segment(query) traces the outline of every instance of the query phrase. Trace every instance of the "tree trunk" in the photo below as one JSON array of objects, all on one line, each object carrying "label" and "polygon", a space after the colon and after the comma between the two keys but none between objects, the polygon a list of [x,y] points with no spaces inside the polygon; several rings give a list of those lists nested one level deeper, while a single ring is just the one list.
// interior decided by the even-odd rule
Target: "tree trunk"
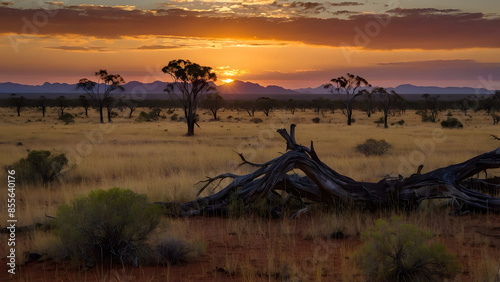
[{"label": "tree trunk", "polygon": [[[258,167],[255,171],[246,175],[237,175],[230,173],[222,174],[208,179],[198,195],[213,182],[219,182],[226,178],[231,178],[232,182],[220,191],[214,194],[181,204],[157,202],[169,209],[175,207],[174,214],[182,216],[223,214],[227,212],[227,207],[234,198],[234,194],[244,204],[249,204],[278,191],[284,191],[289,195],[315,202],[335,206],[348,204],[370,210],[399,207],[416,207],[424,200],[437,198],[448,199],[450,204],[454,206],[458,214],[469,209],[476,209],[500,212],[500,198],[476,191],[473,186],[467,184],[471,176],[483,171],[500,167],[500,148],[478,156],[459,164],[452,165],[423,174],[420,173],[421,167],[417,173],[407,178],[385,178],[378,182],[359,182],[336,172],[321,161],[314,150],[312,141],[310,148],[297,144],[294,135],[296,125],[292,125],[289,133],[284,129],[279,129],[278,133],[285,139],[287,152],[276,158],[261,164],[250,163],[240,154],[243,163]],[[301,170],[306,176],[289,173],[294,170]],[[497,192],[500,185],[495,184],[494,188]]]},{"label": "tree trunk", "polygon": [[99,107],[100,119],[100,123],[104,123],[103,118],[103,108],[100,104]]},{"label": "tree trunk", "polygon": [[108,123],[112,123],[111,115],[112,109],[108,108],[107,107],[107,111]]},{"label": "tree trunk", "polygon": [[386,109],[384,112],[384,128],[388,128],[388,112]]},{"label": "tree trunk", "polygon": [[194,136],[195,116],[191,113],[190,112],[186,118],[187,125],[188,127],[187,136]]}]

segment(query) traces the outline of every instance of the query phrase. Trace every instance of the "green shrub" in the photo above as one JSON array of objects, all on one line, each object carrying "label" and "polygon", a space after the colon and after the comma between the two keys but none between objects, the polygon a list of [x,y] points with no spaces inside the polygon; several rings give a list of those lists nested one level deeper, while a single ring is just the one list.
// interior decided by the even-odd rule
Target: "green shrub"
[{"label": "green shrub", "polygon": [[171,121],[177,121],[178,119],[178,114],[176,113],[174,114],[170,117]]},{"label": "green shrub", "polygon": [[260,118],[253,118],[249,120],[252,122],[258,124],[258,123],[262,123],[264,121]]},{"label": "green shrub", "polygon": [[20,183],[48,183],[54,180],[68,164],[68,160],[64,154],[62,154],[51,156],[51,151],[39,150],[36,150],[29,152],[27,158],[23,158],[8,167],[16,171],[17,178],[16,180]]},{"label": "green shrub", "polygon": [[320,122],[320,118],[318,117],[316,117],[312,119],[312,122],[315,123],[319,123]]},{"label": "green shrub", "polygon": [[368,139],[363,143],[356,146],[356,151],[357,151],[366,155],[366,156],[373,155],[381,155],[386,153],[391,147],[390,143],[389,145],[385,140],[378,140],[378,141],[372,138]]},{"label": "green shrub", "polygon": [[424,122],[434,122],[436,121],[434,117],[433,119],[433,116],[428,114],[426,111],[418,111],[415,113],[421,116],[421,121]]},{"label": "green shrub", "polygon": [[389,222],[381,219],[376,222],[375,226],[363,233],[361,237],[363,244],[360,250],[354,254],[354,260],[356,264],[364,273],[369,281],[436,281],[454,277],[458,272],[460,267],[454,255],[449,254],[444,245],[437,243],[429,243],[428,240],[432,237],[430,232],[424,231],[413,225],[404,223],[400,218],[392,217]]},{"label": "green shrub", "polygon": [[155,111],[151,111],[150,113],[147,113],[143,111],[141,111],[141,112],[137,118],[136,119],[137,122],[149,122],[158,120],[159,117]]},{"label": "green shrub", "polygon": [[75,116],[70,113],[64,113],[64,114],[59,116],[58,120],[60,120],[64,122],[66,123],[64,124],[68,124],[74,122],[74,118]]},{"label": "green shrub", "polygon": [[145,240],[147,236],[158,224],[160,219],[161,209],[157,206],[149,203],[145,195],[140,195],[128,190],[113,188],[107,191],[99,190],[90,192],[88,196],[77,198],[70,204],[59,207],[55,221],[56,233],[61,239],[73,261],[87,266],[91,266],[97,263],[110,263],[114,262],[131,263],[138,266],[140,260],[151,257],[151,252]]},{"label": "green shrub", "polygon": [[463,124],[457,119],[452,117],[448,117],[447,120],[445,120],[441,122],[441,126],[444,128],[463,128]]}]

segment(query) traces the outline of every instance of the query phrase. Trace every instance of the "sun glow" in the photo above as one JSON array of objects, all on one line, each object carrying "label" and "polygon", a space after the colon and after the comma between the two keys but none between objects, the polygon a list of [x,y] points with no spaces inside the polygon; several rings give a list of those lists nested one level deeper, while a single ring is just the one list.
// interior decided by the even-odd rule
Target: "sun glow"
[{"label": "sun glow", "polygon": [[225,83],[230,83],[234,81],[234,80],[229,78],[227,79],[222,79],[221,81]]}]

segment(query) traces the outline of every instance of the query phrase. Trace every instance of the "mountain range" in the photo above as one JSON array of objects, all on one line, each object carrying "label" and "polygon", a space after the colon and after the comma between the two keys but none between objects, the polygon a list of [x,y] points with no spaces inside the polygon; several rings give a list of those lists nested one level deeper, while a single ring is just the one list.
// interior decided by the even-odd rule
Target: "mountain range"
[{"label": "mountain range", "polygon": [[[323,85],[313,88],[287,89],[280,86],[271,85],[265,87],[256,83],[239,81],[237,80],[232,82],[216,86],[220,94],[225,95],[260,95],[264,96],[271,95],[289,95],[300,94],[304,95],[311,94],[330,94],[329,90],[325,89]],[[0,93],[7,94],[46,94],[47,98],[58,95],[65,95],[69,98],[84,94],[83,90],[76,89],[76,84],[58,83],[51,83],[47,82],[41,85],[27,85],[8,82],[6,83],[0,83]],[[393,88],[386,88],[388,91],[393,90],[399,94],[436,94],[440,95],[451,94],[459,94],[463,95],[478,94],[494,94],[495,91],[482,88],[458,87],[417,86],[409,84],[404,84]],[[167,82],[157,81],[150,83],[144,83],[136,81],[132,81],[122,85],[125,89],[124,93],[139,94],[163,94],[167,84]]]}]

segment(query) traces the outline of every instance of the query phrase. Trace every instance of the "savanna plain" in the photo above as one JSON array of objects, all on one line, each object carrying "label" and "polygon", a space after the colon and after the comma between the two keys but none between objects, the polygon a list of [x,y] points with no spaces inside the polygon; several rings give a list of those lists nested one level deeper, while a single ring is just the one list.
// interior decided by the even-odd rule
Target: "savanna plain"
[{"label": "savanna plain", "polygon": [[[86,118],[78,107],[67,111],[77,115],[74,123],[66,124],[57,120],[57,109],[50,109],[43,119],[37,109],[26,109],[19,118],[13,109],[1,108],[0,113],[0,166],[4,167],[26,157],[29,150],[46,150],[67,155],[69,166],[56,181],[43,185],[20,185],[16,186],[17,226],[31,226],[49,221],[48,216],[54,216],[59,206],[97,189],[122,188],[146,195],[151,202],[184,202],[194,200],[206,177],[228,172],[244,174],[255,169],[247,165],[237,166],[241,161],[237,153],[241,153],[251,162],[264,162],[277,157],[286,150],[285,142],[275,130],[296,124],[296,142],[308,146],[312,140],[318,156],[333,169],[356,180],[375,182],[387,177],[410,176],[423,163],[425,172],[464,161],[477,155],[494,150],[500,146],[500,141],[492,139],[490,134],[498,134],[500,128],[482,111],[465,116],[459,111],[450,112],[464,124],[463,129],[442,129],[439,123],[423,123],[415,111],[388,117],[392,124],[404,118],[404,125],[395,124],[386,129],[374,123],[383,114],[375,112],[370,119],[363,112],[355,111],[355,124],[347,127],[345,117],[340,110],[320,116],[312,110],[296,111],[294,115],[284,110],[276,110],[267,117],[259,112],[255,115],[264,122],[255,124],[245,111],[222,110],[219,121],[210,121],[211,115],[201,109],[199,126],[192,137],[185,136],[186,123],[167,118],[152,122],[136,122],[135,118],[142,109],[138,109],[131,120],[124,111],[110,124],[98,124],[98,113],[92,110]],[[266,218],[253,215],[221,217],[199,217],[177,218],[163,216],[159,226],[148,239],[152,242],[173,238],[185,240],[192,248],[186,260],[179,264],[128,266],[117,265],[84,269],[67,262],[51,259],[26,263],[24,259],[27,253],[50,254],[56,236],[49,230],[34,227],[17,233],[16,255],[19,264],[17,275],[7,275],[6,263],[8,233],[0,233],[1,277],[16,281],[365,281],[366,277],[357,268],[351,256],[361,247],[361,234],[373,226],[377,219],[399,216],[406,222],[431,232],[433,241],[444,244],[449,252],[456,255],[461,268],[455,281],[497,281],[500,269],[500,215],[492,213],[469,213],[457,216],[452,209],[429,200],[417,210],[410,213],[394,211],[366,212],[356,210],[340,211],[319,206],[297,217]],[[392,146],[385,155],[367,156],[356,151],[355,146],[370,138],[387,141]],[[0,226],[7,227],[7,172],[3,168],[0,173],[3,189],[0,204]],[[488,171],[488,177],[500,176],[500,171]],[[201,195],[214,193],[213,186]],[[331,236],[342,231],[343,239]],[[446,112],[441,112],[439,119],[445,119]],[[182,111],[176,108],[175,113],[182,117]],[[223,181],[216,191],[228,183]],[[320,117],[319,124],[311,120]]]}]

